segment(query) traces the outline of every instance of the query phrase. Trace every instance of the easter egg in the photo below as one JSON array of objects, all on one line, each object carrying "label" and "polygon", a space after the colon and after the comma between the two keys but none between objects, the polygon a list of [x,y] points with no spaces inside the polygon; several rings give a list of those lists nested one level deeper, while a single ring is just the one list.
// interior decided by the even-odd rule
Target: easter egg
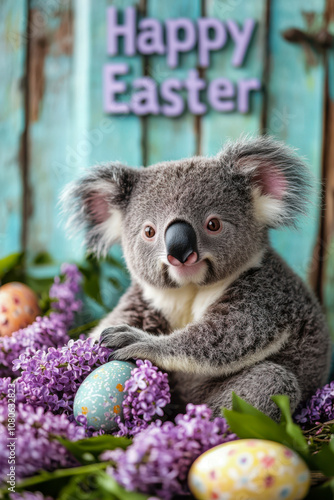
[{"label": "easter egg", "polygon": [[131,377],[131,372],[136,366],[132,363],[114,360],[99,367],[89,374],[79,388],[75,396],[74,403],[74,415],[76,419],[81,415],[85,415],[87,419],[87,424],[97,430],[104,429],[107,433],[114,430],[118,427],[114,419],[118,416],[122,417],[122,403],[126,394],[124,388],[125,382]]},{"label": "easter egg", "polygon": [[281,444],[266,440],[245,439],[219,445],[202,454],[193,464],[190,470],[188,478],[189,487],[194,496],[199,500],[279,500],[296,500],[303,499],[307,494],[310,484],[310,472],[303,460],[293,451]]},{"label": "easter egg", "polygon": [[4,284],[0,289],[0,336],[9,336],[14,332],[31,324],[40,313],[37,295],[27,286],[18,282]]}]

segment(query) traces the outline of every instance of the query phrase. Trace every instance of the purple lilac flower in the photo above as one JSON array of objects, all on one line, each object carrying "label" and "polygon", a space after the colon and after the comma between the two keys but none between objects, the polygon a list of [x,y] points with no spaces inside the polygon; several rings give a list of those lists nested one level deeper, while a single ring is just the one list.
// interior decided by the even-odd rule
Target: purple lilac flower
[{"label": "purple lilac flower", "polygon": [[[70,423],[65,415],[55,415],[50,412],[45,412],[42,407],[35,408],[30,405],[26,405],[19,403],[15,409],[15,418],[12,414],[14,410],[3,401],[0,405],[0,481],[6,481],[8,470],[9,447],[7,446],[10,442],[7,433],[9,417],[15,420],[15,472],[17,480],[25,477],[33,475],[41,469],[50,471],[62,467],[69,467],[77,465],[75,460],[59,442],[54,436],[59,436],[74,441],[84,438],[85,434],[84,428],[78,426],[74,423]],[[11,412],[10,416],[7,411]]]},{"label": "purple lilac flower", "polygon": [[40,492],[31,492],[25,491],[27,492],[17,493],[13,493],[9,494],[10,500],[54,500],[50,497],[44,497],[42,493]]},{"label": "purple lilac flower", "polygon": [[132,491],[136,490],[146,494],[155,495],[165,500],[170,500],[174,495],[190,493],[187,486],[187,477],[190,467],[196,458],[204,452],[217,445],[236,439],[236,435],[231,433],[224,418],[220,417],[210,421],[211,410],[204,405],[196,405],[188,404],[186,414],[176,416],[175,423],[157,421],[141,432],[135,435],[133,442],[126,450],[119,449],[103,453],[101,457],[104,460],[113,460],[116,464],[115,468],[108,468],[108,472],[126,489]]},{"label": "purple lilac flower", "polygon": [[17,379],[16,383],[20,384],[27,402],[34,406],[42,406],[44,409],[59,413],[65,413],[73,420],[73,407],[74,397],[80,384],[95,368],[107,362],[110,350],[94,342],[92,338],[84,340],[80,339],[76,341],[70,340],[65,346],[57,348],[51,347],[48,351],[40,350],[31,354],[23,353],[13,362],[14,370],[22,370],[21,376]]},{"label": "purple lilac flower", "polygon": [[316,391],[316,393],[306,402],[305,406],[300,406],[296,411],[294,417],[296,422],[303,425],[326,422],[334,419],[334,381],[333,381]]},{"label": "purple lilac flower", "polygon": [[130,435],[134,435],[146,428],[156,415],[162,417],[164,414],[163,409],[170,401],[170,390],[168,382],[168,375],[160,371],[147,360],[136,360],[137,367],[132,370],[130,379],[126,381],[124,389],[127,393],[122,405],[123,407],[123,422],[118,416],[117,421],[119,428],[118,436]]},{"label": "purple lilac flower", "polygon": [[[0,378],[0,405],[3,400],[7,400],[9,394],[12,400],[13,398],[13,385],[12,381],[10,377],[6,377],[4,378]],[[23,384],[15,382],[14,396],[16,404],[17,403],[22,402],[26,402],[26,400],[24,394],[24,389]],[[12,391],[10,394],[10,390]]]},{"label": "purple lilac flower", "polygon": [[56,347],[64,345],[69,339],[67,331],[73,322],[75,312],[79,310],[81,306],[81,301],[75,299],[78,292],[81,276],[76,266],[68,264],[64,264],[61,268],[61,272],[64,276],[64,282],[58,277],[56,277],[49,293],[51,299],[58,299],[51,304],[54,310],[49,316],[37,317],[35,322],[25,328],[13,333],[11,337],[4,337],[0,338],[0,376],[5,377],[9,376],[14,377],[18,375],[12,367],[12,363],[14,359],[18,358],[21,353],[25,353],[30,356],[39,349],[46,350],[50,347]]}]

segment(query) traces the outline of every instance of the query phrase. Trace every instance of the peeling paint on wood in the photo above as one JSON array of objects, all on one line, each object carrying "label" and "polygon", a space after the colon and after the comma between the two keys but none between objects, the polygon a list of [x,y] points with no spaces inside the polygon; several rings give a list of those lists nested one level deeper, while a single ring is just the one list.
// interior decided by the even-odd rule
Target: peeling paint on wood
[{"label": "peeling paint on wood", "polygon": [[[198,149],[198,144],[199,138],[194,132],[196,122],[201,119],[195,117],[186,109],[182,115],[172,119],[162,115],[156,116],[149,116],[147,119],[147,161],[149,165],[160,161],[172,160],[194,155]],[[155,0],[147,0],[147,16],[156,18],[162,20],[172,17],[186,17],[191,19],[195,19],[201,15],[201,0],[184,1],[176,0],[168,0],[168,2],[159,3]],[[165,79],[171,76],[171,70],[167,64],[165,55],[149,57],[149,76],[155,80],[158,86]],[[187,76],[189,69],[196,67],[196,53],[193,51],[181,55],[181,65],[173,70],[172,76],[178,79],[183,79]]]},{"label": "peeling paint on wood", "polygon": [[[211,65],[206,71],[206,77],[209,81],[221,77],[228,77],[233,83],[244,78],[257,78],[262,81],[266,56],[265,52],[267,48],[266,37],[267,6],[265,0],[249,0],[245,3],[241,0],[237,0],[233,2],[211,1],[206,2],[206,16],[215,17],[223,21],[230,18],[236,21],[241,25],[247,18],[253,18],[258,23],[243,67],[232,67],[230,62],[232,57],[233,45],[228,43],[224,50],[224,55],[220,52],[213,52],[211,56]],[[219,113],[211,109],[202,119],[202,152],[207,155],[216,154],[227,139],[236,139],[242,134],[259,134],[261,130],[263,98],[262,92],[255,92],[251,97],[249,113],[243,114],[232,112]]]},{"label": "peeling paint on wood", "polygon": [[[268,122],[268,132],[292,146],[298,149],[298,153],[306,158],[318,186],[321,180],[321,164],[322,154],[321,150],[322,132],[323,90],[325,75],[322,63],[311,67],[301,45],[287,42],[281,34],[288,29],[295,28],[304,31],[308,30],[307,22],[302,14],[305,4],[302,0],[282,4],[279,0],[273,0],[271,6],[272,22],[273,28],[270,34],[271,59],[268,106],[267,110]],[[309,207],[309,215],[302,220],[298,231],[288,229],[272,232],[272,241],[274,246],[300,276],[306,280],[315,264],[312,257],[319,229],[319,199],[315,195]],[[310,0],[307,6],[308,10],[316,13],[316,19],[322,18],[326,2],[322,0]]]},{"label": "peeling paint on wood", "polygon": [[0,252],[2,256],[12,252],[22,250],[21,238],[23,222],[22,212],[23,188],[21,177],[21,160],[20,156],[22,135],[25,129],[24,88],[26,51],[27,9],[27,0],[18,0],[14,2],[10,0],[3,0],[0,4],[0,72],[1,76],[0,113]]},{"label": "peeling paint on wood", "polygon": [[[326,209],[323,214],[322,222],[321,241],[321,264],[318,271],[319,275],[318,280],[320,293],[322,298],[329,323],[333,339],[334,341],[334,89],[334,46],[329,50],[327,50],[325,59],[326,69],[325,101],[324,112],[323,166],[323,177],[324,205]],[[325,14],[325,29],[332,35],[334,35],[334,0],[327,0]]]},{"label": "peeling paint on wood", "polygon": [[[66,181],[71,180],[73,172],[66,168],[66,148],[71,147],[72,117],[73,90],[72,86],[73,72],[72,49],[73,45],[72,14],[72,1],[65,4],[55,3],[52,9],[46,10],[46,4],[41,0],[34,0],[32,6],[32,26],[33,34],[30,45],[31,49],[29,66],[30,106],[28,135],[29,145],[29,183],[31,187],[33,210],[28,222],[28,256],[43,251],[48,251],[60,261],[70,256],[63,243],[67,241],[66,234],[59,232],[59,212],[57,205],[60,191]],[[65,35],[65,42],[60,36]]]}]

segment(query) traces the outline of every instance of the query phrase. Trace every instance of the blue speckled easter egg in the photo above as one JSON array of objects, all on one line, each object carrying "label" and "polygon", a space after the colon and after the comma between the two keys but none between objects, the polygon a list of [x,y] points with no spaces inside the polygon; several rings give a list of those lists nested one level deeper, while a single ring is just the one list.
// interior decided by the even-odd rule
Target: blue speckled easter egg
[{"label": "blue speckled easter egg", "polygon": [[89,374],[77,391],[74,401],[74,417],[76,418],[81,415],[85,415],[87,419],[87,424],[97,430],[103,429],[107,432],[114,431],[117,427],[115,420],[116,416],[122,417],[122,403],[125,396],[124,387],[125,382],[130,378],[131,372],[135,366],[133,363],[118,361],[111,361],[99,367]]}]

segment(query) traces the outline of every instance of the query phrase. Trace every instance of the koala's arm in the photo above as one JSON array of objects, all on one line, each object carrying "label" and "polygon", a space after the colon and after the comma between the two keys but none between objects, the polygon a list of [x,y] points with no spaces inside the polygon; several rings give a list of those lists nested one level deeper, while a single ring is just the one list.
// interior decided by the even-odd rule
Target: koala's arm
[{"label": "koala's arm", "polygon": [[153,337],[135,328],[131,329],[124,325],[107,330],[103,336],[108,345],[120,348],[115,354],[115,359],[122,359],[137,358],[148,359],[161,368],[167,370],[188,372],[211,376],[227,375],[265,359],[271,355],[277,353],[288,339],[289,333],[288,328],[282,329],[275,325],[270,315],[264,310],[260,311],[258,305],[251,303],[243,310],[238,309],[237,304],[222,302],[209,309],[200,322],[193,323],[166,336]]},{"label": "koala's arm", "polygon": [[127,291],[121,298],[117,306],[104,318],[100,322],[95,329],[91,332],[90,336],[98,340],[102,332],[109,327],[119,325],[126,325],[137,328],[149,333],[158,335],[161,334],[169,333],[170,329],[169,325],[165,318],[151,307],[144,299],[140,287],[136,284],[132,284]]},{"label": "koala's arm", "polygon": [[181,371],[211,376],[229,375],[263,360],[279,352],[288,340],[292,331],[297,331],[304,312],[299,307],[301,307],[303,292],[299,279],[286,273],[285,265],[279,260],[269,255],[258,270],[251,270],[234,282],[221,299],[207,309],[201,319],[167,335],[154,337],[137,328],[131,328],[125,325],[116,326],[107,330],[103,333],[104,342],[111,347],[119,348],[114,354],[115,359],[124,359],[137,358],[148,359],[163,369]]}]

